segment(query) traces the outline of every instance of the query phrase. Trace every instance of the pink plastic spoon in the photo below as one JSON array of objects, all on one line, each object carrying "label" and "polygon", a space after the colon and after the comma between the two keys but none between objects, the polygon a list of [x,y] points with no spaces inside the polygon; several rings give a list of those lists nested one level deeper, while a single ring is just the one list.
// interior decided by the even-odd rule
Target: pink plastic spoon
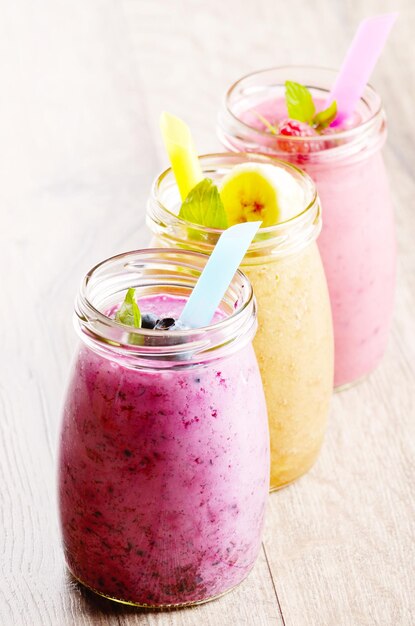
[{"label": "pink plastic spoon", "polygon": [[399,13],[395,12],[367,18],[360,23],[353,40],[349,48],[342,66],[325,104],[326,109],[335,99],[337,103],[337,116],[330,126],[337,126],[346,120],[353,113],[358,102],[361,97],[378,59],[383,49],[391,29]]}]

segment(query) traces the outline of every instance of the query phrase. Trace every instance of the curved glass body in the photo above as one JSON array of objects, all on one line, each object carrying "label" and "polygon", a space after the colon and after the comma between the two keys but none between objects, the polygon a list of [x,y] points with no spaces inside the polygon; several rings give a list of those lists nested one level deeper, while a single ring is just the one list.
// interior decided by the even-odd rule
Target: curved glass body
[{"label": "curved glass body", "polygon": [[[333,381],[333,349],[331,316],[325,277],[315,240],[321,229],[320,207],[313,183],[307,175],[288,164],[257,155],[237,154],[205,155],[200,158],[204,174],[217,181],[237,164],[248,161],[277,164],[285,168],[293,175],[304,190],[305,203],[301,214],[291,220],[273,227],[261,229],[255,238],[241,266],[252,283],[258,304],[259,327],[254,344],[264,386],[267,403],[271,440],[271,489],[277,489],[293,481],[307,471],[316,459],[324,437]],[[180,201],[172,172],[168,169],[155,183],[148,207],[147,221],[157,244],[196,250],[210,253],[222,231],[190,224],[177,217],[177,211]]]},{"label": "curved glass body", "polygon": [[275,115],[281,119],[287,115],[284,103],[284,84],[287,79],[308,85],[316,101],[324,102],[336,75],[332,70],[307,67],[281,67],[254,73],[239,80],[228,91],[224,107],[219,116],[219,135],[224,145],[231,150],[260,152],[287,160],[306,171],[314,179],[323,208],[323,229],[318,243],[328,283],[333,317],[335,344],[335,385],[340,386],[354,382],[369,373],[377,366],[385,351],[393,313],[396,256],[393,213],[387,177],[381,152],[386,136],[386,120],[379,96],[370,86],[366,88],[350,126],[332,134],[314,137],[284,137],[273,135],[262,130],[257,113],[269,118]]},{"label": "curved glass body", "polygon": [[176,606],[204,602],[233,588],[250,572],[260,548],[269,477],[269,438],[265,402],[258,366],[251,343],[256,329],[256,309],[249,281],[238,271],[222,303],[218,320],[207,328],[184,331],[128,330],[106,315],[121,301],[126,289],[135,286],[138,299],[161,296],[157,306],[171,307],[178,297],[185,301],[207,259],[204,255],[176,251],[150,250],[128,253],[105,261],[88,273],[77,300],[75,322],[81,340],[71,376],[64,409],[60,443],[59,484],[60,519],[67,565],[75,578],[95,592],[120,602],[151,607]]}]

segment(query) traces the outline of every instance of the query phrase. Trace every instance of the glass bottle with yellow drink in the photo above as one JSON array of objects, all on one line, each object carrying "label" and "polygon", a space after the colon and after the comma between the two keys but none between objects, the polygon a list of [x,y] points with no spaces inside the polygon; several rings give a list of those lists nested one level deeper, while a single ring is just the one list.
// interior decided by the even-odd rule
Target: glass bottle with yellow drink
[{"label": "glass bottle with yellow drink", "polygon": [[200,171],[195,177],[202,181],[193,186],[195,178],[186,186],[186,157],[192,160],[192,177],[195,171],[194,159],[184,149],[177,162],[169,149],[173,166],[158,177],[154,184],[147,212],[147,223],[153,235],[152,244],[210,253],[224,228],[238,222],[262,219],[262,226],[250,247],[241,267],[251,280],[257,300],[259,327],[254,345],[261,372],[267,402],[271,442],[271,491],[290,483],[306,472],[316,460],[324,438],[333,383],[333,340],[331,314],[325,277],[316,243],[321,227],[321,209],[313,182],[304,172],[284,162],[262,155],[225,153],[206,155],[198,158]]}]

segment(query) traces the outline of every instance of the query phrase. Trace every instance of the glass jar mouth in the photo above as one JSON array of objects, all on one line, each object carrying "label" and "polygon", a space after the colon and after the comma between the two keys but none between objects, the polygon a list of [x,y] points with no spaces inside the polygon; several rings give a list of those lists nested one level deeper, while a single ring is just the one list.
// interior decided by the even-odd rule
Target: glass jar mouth
[{"label": "glass jar mouth", "polygon": [[[288,225],[300,221],[303,216],[311,210],[318,200],[317,191],[309,176],[304,171],[292,164],[275,157],[247,152],[222,152],[199,155],[199,159],[204,174],[212,174],[212,171],[207,164],[215,162],[219,162],[227,160],[234,161],[234,165],[244,162],[255,162],[267,164],[271,163],[276,166],[282,167],[295,175],[298,180],[302,182],[305,199],[302,210],[294,216],[286,220],[274,225],[262,228],[262,226],[258,232],[253,241],[252,247],[266,235],[275,235],[282,230]],[[163,217],[169,221],[172,219],[182,226],[189,226],[193,229],[220,236],[224,229],[210,227],[187,221],[171,210],[160,200],[160,190],[166,179],[173,174],[171,166],[160,174],[153,183],[152,188],[152,198],[157,206],[159,217]]]},{"label": "glass jar mouth", "polygon": [[[259,264],[277,256],[284,256],[297,251],[316,239],[321,229],[321,214],[320,203],[314,183],[308,174],[294,165],[270,155],[265,155],[252,152],[224,152],[203,155],[199,157],[204,176],[211,178],[214,182],[229,172],[233,166],[244,163],[270,164],[281,167],[292,174],[303,190],[304,201],[300,211],[293,217],[275,225],[259,229],[253,240],[245,257],[243,265]],[[210,254],[223,231],[222,229],[212,228],[189,222],[180,218],[174,210],[180,206],[181,201],[172,169],[168,168],[155,180],[147,208],[147,223],[150,229],[163,245]]]},{"label": "glass jar mouth", "polygon": [[[246,81],[268,75],[275,72],[280,72],[286,74],[286,80],[292,74],[296,72],[324,72],[331,75],[333,82],[339,71],[332,68],[302,65],[293,65],[291,66],[276,66],[251,72],[238,79],[226,92],[224,98],[224,105],[226,112],[231,118],[235,124],[249,132],[268,139],[270,138],[270,133],[265,130],[259,129],[243,121],[235,112],[230,103],[234,94]],[[352,128],[344,129],[335,132],[334,136],[337,141],[349,141],[355,137],[360,135],[373,128],[383,111],[381,99],[373,87],[368,83],[360,100],[361,104],[365,105],[370,112],[369,116],[361,122]],[[290,143],[297,144],[307,143],[317,145],[322,139],[321,135],[301,137],[289,136]],[[307,84],[306,86],[322,93],[329,94],[330,87],[322,87],[318,85]],[[370,104],[371,100],[375,103],[372,108]],[[266,81],[264,81],[263,85],[266,86]],[[278,83],[276,86],[283,86]]]},{"label": "glass jar mouth", "polygon": [[127,327],[108,315],[108,311],[122,302],[127,288],[136,288],[136,297],[153,294],[180,296],[187,296],[192,290],[208,259],[206,255],[196,252],[159,248],[151,248],[118,254],[97,264],[84,276],[75,305],[75,322],[83,340],[121,355],[156,361],[180,361],[181,365],[199,358],[207,353],[215,354],[218,350],[231,345],[238,339],[251,340],[256,329],[256,306],[251,283],[241,271],[237,271],[219,307],[225,317],[203,328],[160,331],[141,328]]}]

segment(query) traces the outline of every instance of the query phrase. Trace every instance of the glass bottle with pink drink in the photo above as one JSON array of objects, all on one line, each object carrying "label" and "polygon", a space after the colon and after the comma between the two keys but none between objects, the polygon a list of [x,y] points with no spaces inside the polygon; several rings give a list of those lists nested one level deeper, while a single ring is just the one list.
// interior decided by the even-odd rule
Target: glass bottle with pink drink
[{"label": "glass bottle with pink drink", "polygon": [[343,386],[366,376],[377,366],[385,351],[391,324],[395,285],[395,242],[393,213],[387,177],[381,151],[386,138],[386,120],[380,97],[371,87],[367,86],[353,116],[338,127],[327,126],[318,132],[309,125],[289,119],[286,103],[286,80],[307,86],[314,100],[317,111],[321,108],[335,80],[336,72],[313,67],[281,67],[250,74],[237,81],[227,92],[225,103],[219,117],[219,135],[226,148],[236,151],[258,152],[279,157],[299,166],[311,176],[316,184],[323,208],[323,230],[318,242],[328,282],[334,325],[335,347],[335,386]]},{"label": "glass bottle with pink drink", "polygon": [[203,602],[225,593],[242,581],[251,569],[259,551],[269,479],[269,439],[265,402],[258,366],[251,343],[256,331],[256,306],[249,280],[238,270],[209,327],[186,330],[176,322],[208,258],[201,254],[181,251],[152,249],[119,255],[96,266],[86,276],[76,302],[75,326],[81,339],[64,406],[60,445],[59,478],[60,519],[67,565],[75,578],[92,591],[119,602],[150,607],[178,606]]}]

